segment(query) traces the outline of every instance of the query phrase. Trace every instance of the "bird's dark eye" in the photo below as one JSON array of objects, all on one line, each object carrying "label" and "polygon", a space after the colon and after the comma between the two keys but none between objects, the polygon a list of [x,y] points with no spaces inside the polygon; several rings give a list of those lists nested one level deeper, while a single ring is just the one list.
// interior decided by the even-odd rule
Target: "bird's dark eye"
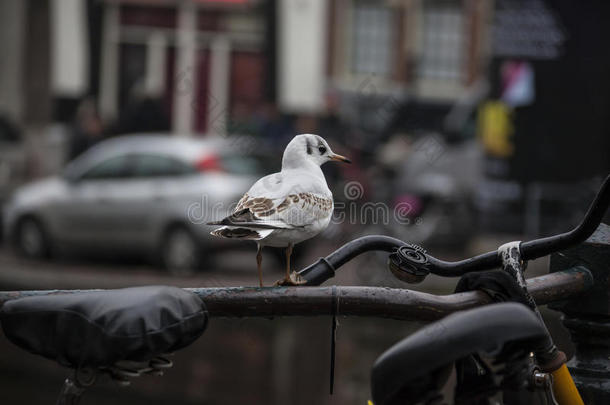
[{"label": "bird's dark eye", "polygon": [[323,146],[320,146],[319,149],[320,154],[322,154],[326,153],[327,149]]}]

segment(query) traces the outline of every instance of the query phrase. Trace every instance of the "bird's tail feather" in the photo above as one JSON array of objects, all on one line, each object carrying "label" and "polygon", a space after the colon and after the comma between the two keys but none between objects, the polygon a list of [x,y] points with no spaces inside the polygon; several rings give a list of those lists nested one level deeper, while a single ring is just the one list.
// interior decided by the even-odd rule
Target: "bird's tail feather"
[{"label": "bird's tail feather", "polygon": [[240,227],[234,227],[224,226],[211,232],[211,234],[218,237],[239,239],[258,240],[262,239],[268,236],[274,230],[270,229],[256,229]]},{"label": "bird's tail feather", "polygon": [[248,227],[260,229],[291,229],[295,226],[289,225],[282,221],[270,219],[263,219],[256,217],[251,210],[247,208],[236,212],[218,221],[214,221],[206,223],[208,225],[220,225],[238,227]]}]

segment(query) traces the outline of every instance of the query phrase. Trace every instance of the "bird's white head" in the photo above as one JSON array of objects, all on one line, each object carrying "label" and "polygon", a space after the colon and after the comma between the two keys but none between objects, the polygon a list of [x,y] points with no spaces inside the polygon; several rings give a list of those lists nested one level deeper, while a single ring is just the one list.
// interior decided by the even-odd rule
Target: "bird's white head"
[{"label": "bird's white head", "polygon": [[282,162],[282,169],[291,169],[304,167],[313,164],[319,167],[323,164],[329,161],[339,161],[347,163],[352,163],[346,157],[336,154],[331,150],[327,142],[320,136],[313,134],[302,134],[294,137],[287,146],[284,152]]}]

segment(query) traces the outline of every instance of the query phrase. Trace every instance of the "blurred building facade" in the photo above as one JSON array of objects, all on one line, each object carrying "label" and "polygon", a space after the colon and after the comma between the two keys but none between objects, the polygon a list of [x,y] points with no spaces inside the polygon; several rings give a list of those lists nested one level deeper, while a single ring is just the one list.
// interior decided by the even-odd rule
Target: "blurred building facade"
[{"label": "blurred building facade", "polygon": [[129,103],[139,98],[151,98],[159,101],[170,118],[173,130],[180,133],[203,132],[216,120],[221,120],[233,105],[263,103],[264,83],[274,82],[267,77],[267,23],[269,6],[260,1],[103,1],[91,0],[9,1],[2,2],[2,45],[3,54],[0,108],[22,125],[68,121],[74,116],[81,100],[89,95],[94,98],[102,118],[108,122],[118,119]]},{"label": "blurred building facade", "polygon": [[[182,134],[251,133],[269,138],[271,144],[283,144],[285,135],[321,128],[311,123],[330,114],[331,131],[348,133],[344,128],[357,128],[367,148],[373,150],[397,133],[435,132],[452,139],[473,138],[476,131],[487,156],[483,173],[487,179],[477,196],[480,209],[493,213],[524,210],[530,197],[544,192],[529,183],[575,182],[608,172],[610,164],[604,154],[608,149],[608,58],[604,39],[610,35],[602,19],[610,15],[607,4],[599,1],[583,6],[574,1],[468,0],[7,0],[0,2],[0,54],[0,115],[28,134],[32,145],[42,143],[32,161],[49,160],[49,142],[42,140],[50,127],[84,134],[86,147],[102,136],[124,133],[166,131]],[[293,119],[265,125],[287,114]],[[341,142],[363,145],[348,135]],[[507,216],[506,224],[524,222]],[[568,165],[563,162],[573,159],[578,164]]]},{"label": "blurred building facade", "polygon": [[482,74],[485,61],[486,16],[490,10],[487,2],[479,0],[453,1],[391,0],[378,2],[365,0],[192,0],[89,0],[9,1],[3,2],[3,37],[13,39],[2,41],[4,56],[0,106],[21,123],[65,121],[75,112],[80,98],[93,95],[103,120],[114,120],[133,98],[146,96],[160,99],[170,118],[172,130],[181,133],[205,133],[212,127],[220,131],[235,110],[253,110],[267,102],[277,103],[281,111],[296,113],[324,111],[328,89],[345,92],[346,96],[395,96],[447,101],[455,99]]},{"label": "blurred building facade", "polygon": [[345,92],[353,102],[353,116],[378,128],[388,124],[389,117],[405,102],[449,106],[462,96],[466,90],[483,76],[488,54],[487,43],[489,14],[491,10],[489,2],[476,0],[458,1],[433,0],[429,1],[413,0],[378,2],[358,0],[335,0],[331,8],[331,36],[329,47],[328,75],[331,85]]}]

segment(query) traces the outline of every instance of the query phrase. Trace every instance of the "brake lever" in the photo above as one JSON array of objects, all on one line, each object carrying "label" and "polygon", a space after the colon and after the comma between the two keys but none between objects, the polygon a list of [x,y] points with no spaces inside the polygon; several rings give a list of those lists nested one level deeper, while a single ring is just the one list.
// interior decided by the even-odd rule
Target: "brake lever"
[{"label": "brake lever", "polygon": [[544,394],[545,405],[559,405],[556,399],[552,388],[553,386],[553,378],[551,374],[538,371],[535,371],[532,376],[532,381],[531,383],[535,389],[540,389]]}]

